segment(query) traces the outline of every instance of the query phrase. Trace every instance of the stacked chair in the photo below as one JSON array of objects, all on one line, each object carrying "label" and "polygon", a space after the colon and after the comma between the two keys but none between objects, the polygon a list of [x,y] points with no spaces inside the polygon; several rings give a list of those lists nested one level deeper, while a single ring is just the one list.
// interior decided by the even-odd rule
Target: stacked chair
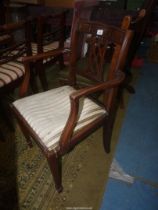
[{"label": "stacked chair", "polygon": [[[32,140],[34,140],[40,148],[47,159],[51,171],[53,176],[56,189],[58,192],[62,192],[62,166],[61,162],[62,156],[69,152],[78,144],[93,132],[101,126],[103,129],[103,144],[106,152],[110,152],[110,142],[114,120],[114,116],[117,105],[117,95],[118,89],[124,78],[123,68],[132,36],[132,32],[129,30],[123,30],[117,27],[112,26],[96,22],[78,19],[75,24],[75,28],[72,35],[71,40],[69,69],[68,79],[63,86],[30,96],[26,96],[29,85],[30,68],[30,64],[39,62],[64,53],[64,50],[57,49],[32,56],[24,57],[23,60],[26,74],[22,86],[25,87],[22,94],[27,97],[25,97],[15,101],[11,107],[27,140],[28,144],[32,146]],[[104,74],[106,63],[105,57],[109,45],[113,45],[114,48],[110,63],[106,69],[107,73],[107,76],[105,80]],[[90,81],[90,85],[84,86],[81,87],[77,80],[78,79],[77,75],[79,75]],[[99,93],[102,96],[101,99],[95,96]]]},{"label": "stacked chair", "polygon": [[[14,128],[13,123],[11,118],[9,105],[10,101],[14,100],[12,96],[14,96],[13,91],[14,90],[19,87],[23,80],[26,72],[22,61],[22,57],[36,55],[39,53],[46,52],[57,48],[63,49],[64,45],[65,37],[65,19],[66,11],[56,14],[36,17],[35,19],[31,18],[25,21],[21,21],[14,23],[7,23],[0,26],[0,93],[1,99],[0,106],[6,122],[13,131]],[[44,90],[48,89],[48,85],[45,72],[47,68],[53,64],[58,62],[60,64],[60,68],[64,67],[63,53],[58,54],[58,55],[50,57],[51,58],[35,63],[38,67],[38,73],[33,63],[29,65],[31,65],[31,75],[30,80],[31,92],[29,93],[34,93],[39,91],[37,83],[37,77],[39,77],[42,86]],[[1,132],[2,139],[4,137],[3,132]],[[19,90],[19,97],[21,93],[21,89]]]},{"label": "stacked chair", "polygon": [[28,21],[20,21],[22,22],[6,24],[1,26],[0,27],[0,37],[6,37],[6,39],[2,39],[0,42],[0,56],[1,54],[0,63],[0,93],[2,93],[8,90],[11,90],[15,88],[13,87],[18,87],[24,77],[25,71],[24,67],[21,61],[23,56],[27,56],[32,55],[31,44],[30,22]]},{"label": "stacked chair", "polygon": [[[67,11],[65,10],[61,12],[45,15],[41,15],[33,20],[34,24],[34,29],[33,40],[31,44],[32,48],[32,54],[34,55],[52,50],[56,49],[60,49],[64,47],[64,45],[66,38],[66,17]],[[64,66],[64,60],[62,52],[61,54],[50,58],[42,61],[44,62],[42,64],[39,60],[38,64],[38,73],[43,89],[46,90],[48,89],[48,84],[46,76],[46,69],[50,66],[52,66],[52,64],[59,63],[61,70]]]},{"label": "stacked chair", "polygon": [[[30,30],[30,25],[29,21],[24,22],[14,23],[1,25],[0,28],[0,102],[1,112],[2,116],[6,119],[7,124],[13,129],[13,124],[11,118],[9,106],[9,102],[13,95],[13,91],[20,86],[21,83],[24,78],[25,73],[25,69],[23,64],[21,62],[21,57],[31,55],[31,46],[29,28]],[[1,132],[1,135],[3,135],[3,132]]]}]

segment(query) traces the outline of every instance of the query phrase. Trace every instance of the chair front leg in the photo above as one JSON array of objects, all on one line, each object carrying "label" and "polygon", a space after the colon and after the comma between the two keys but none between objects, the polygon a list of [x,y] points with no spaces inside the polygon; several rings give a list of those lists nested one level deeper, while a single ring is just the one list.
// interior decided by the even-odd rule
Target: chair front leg
[{"label": "chair front leg", "polygon": [[61,157],[56,155],[55,152],[54,154],[48,155],[47,158],[50,169],[55,183],[55,187],[58,192],[58,193],[62,192],[63,189],[62,184],[62,172],[61,161]]},{"label": "chair front leg", "polygon": [[113,108],[109,113],[108,119],[105,119],[105,122],[103,126],[103,141],[104,149],[106,153],[110,153],[111,149],[111,141],[113,129],[114,124],[116,115],[117,114],[117,110],[118,104],[115,104],[115,106],[113,106]]}]

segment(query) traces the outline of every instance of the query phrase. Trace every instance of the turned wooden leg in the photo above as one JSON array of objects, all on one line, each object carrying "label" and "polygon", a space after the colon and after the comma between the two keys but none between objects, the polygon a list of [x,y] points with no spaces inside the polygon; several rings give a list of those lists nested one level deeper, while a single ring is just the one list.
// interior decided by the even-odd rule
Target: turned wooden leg
[{"label": "turned wooden leg", "polygon": [[61,162],[61,157],[56,157],[56,154],[51,154],[53,155],[47,156],[48,163],[50,167],[51,173],[52,173],[55,184],[55,187],[58,192],[58,193],[62,192],[63,189],[62,184],[62,177]]}]

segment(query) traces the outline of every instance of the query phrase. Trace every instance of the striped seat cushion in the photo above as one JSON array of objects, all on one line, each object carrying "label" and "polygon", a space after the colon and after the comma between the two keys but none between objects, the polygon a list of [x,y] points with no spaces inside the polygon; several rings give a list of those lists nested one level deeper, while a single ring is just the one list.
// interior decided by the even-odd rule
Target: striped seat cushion
[{"label": "striped seat cushion", "polygon": [[[47,52],[51,50],[57,49],[59,45],[59,42],[57,41],[55,42],[54,42],[50,44],[44,46],[43,48],[43,52]],[[32,54],[35,55],[37,54],[37,44],[35,43],[33,43],[31,44],[32,48]],[[45,63],[51,60],[51,58],[47,58],[49,59],[45,59],[43,62]]]},{"label": "striped seat cushion", "polygon": [[23,64],[15,62],[10,62],[0,65],[0,87],[2,87],[10,83],[23,76],[25,71]]},{"label": "striped seat cushion", "polygon": [[[44,46],[43,51],[46,52],[50,51],[51,50],[59,48],[58,47],[58,42],[56,42],[58,41],[54,42],[50,44]],[[32,53],[32,55],[36,55],[37,53],[37,44],[35,43],[31,43]],[[22,62],[22,58],[27,55],[26,54],[25,52],[23,55],[23,56],[18,57],[17,60],[18,62]],[[15,55],[18,53],[18,50],[13,50],[12,52],[11,50],[10,56]],[[51,60],[51,58],[47,58],[49,59],[45,59],[43,62],[45,63]]]},{"label": "striped seat cushion", "polygon": [[[61,134],[69,116],[70,108],[70,102],[69,95],[76,90],[69,86],[63,86],[58,88],[54,89],[27,97],[18,100],[13,103],[14,106],[27,122],[29,125],[39,137],[43,143],[47,148],[50,151],[54,149],[59,145],[59,141]],[[89,124],[100,116],[108,113],[101,107],[89,99],[84,97],[81,101],[78,122],[74,130],[77,131],[83,127]]]}]

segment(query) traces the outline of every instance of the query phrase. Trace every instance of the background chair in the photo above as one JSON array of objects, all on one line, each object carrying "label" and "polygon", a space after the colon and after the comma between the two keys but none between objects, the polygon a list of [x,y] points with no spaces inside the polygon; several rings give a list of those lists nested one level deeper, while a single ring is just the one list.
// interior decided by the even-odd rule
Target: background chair
[{"label": "background chair", "polygon": [[[140,45],[140,44],[143,39],[146,32],[147,31],[151,16],[154,7],[156,3],[156,0],[144,0],[142,4],[139,8],[138,10],[129,10],[117,8],[112,8],[110,4],[110,6],[108,6],[106,1],[101,3],[94,7],[91,17],[91,20],[93,20],[121,27],[121,25],[122,21],[125,16],[131,16],[131,22],[128,28],[133,30],[134,34],[131,44],[124,71],[125,71],[130,81],[129,76],[131,76],[131,72],[130,71],[132,62]],[[134,93],[134,88],[126,84],[125,88],[126,87],[129,91],[129,92]]]},{"label": "background chair", "polygon": [[92,14],[91,19],[94,20],[113,25],[117,26],[122,27],[121,24],[122,19],[127,15],[131,16],[131,21],[129,25],[125,26],[132,30],[133,30],[134,34],[133,37],[128,54],[126,62],[124,67],[124,71],[126,75],[126,79],[125,80],[123,85],[122,83],[122,89],[120,92],[121,102],[121,106],[124,107],[123,96],[123,91],[124,89],[128,90],[129,93],[135,93],[135,89],[130,85],[132,78],[131,68],[132,62],[136,54],[141,42],[143,39],[145,35],[148,28],[149,22],[151,17],[151,13],[153,8],[155,4],[155,0],[151,1],[147,0],[143,2],[143,3],[138,11],[131,10],[127,10],[107,7],[106,2],[103,2],[99,5],[95,6],[93,11]]},{"label": "background chair", "polygon": [[1,115],[6,121],[10,128],[13,130],[13,125],[10,111],[9,104],[13,99],[13,91],[18,87],[19,87],[24,77],[25,73],[25,69],[22,63],[21,62],[21,58],[22,56],[31,55],[31,51],[30,32],[29,34],[30,27],[30,23],[28,22],[20,22],[18,23],[14,23],[1,25],[0,28],[0,82],[0,99]]},{"label": "background chair", "polygon": [[[66,39],[66,11],[65,11],[55,14],[55,11],[53,14],[45,15],[40,16],[35,18],[33,30],[34,32],[33,36],[34,38],[34,42],[32,42],[32,51],[33,55],[34,55],[45,52],[55,49],[64,48],[64,44]],[[38,72],[41,83],[44,90],[48,90],[48,85],[45,72],[48,67],[55,63],[59,63],[61,70],[64,66],[64,61],[63,54],[62,54],[55,56],[43,61],[43,63],[42,64],[40,60],[36,65],[38,65]]]},{"label": "background chair", "polygon": [[[85,19],[86,20],[90,20],[91,14],[93,10],[94,6],[98,5],[99,2],[96,0],[77,0],[79,1],[74,1],[73,9],[71,10],[67,17],[67,19],[68,25],[72,25],[71,26],[69,29],[70,32],[68,37],[67,37],[66,41],[64,45],[65,48],[69,49],[70,47],[71,40],[72,38],[73,33],[74,35],[75,26],[79,18]],[[67,65],[69,62],[69,51],[67,51],[64,56],[64,63]]]},{"label": "background chair", "polygon": [[[43,152],[47,159],[53,176],[54,178],[55,186],[58,192],[62,192],[61,158],[64,154],[72,150],[75,146],[99,127],[103,127],[103,142],[106,153],[110,151],[110,142],[115,113],[117,102],[117,91],[119,84],[124,80],[124,74],[119,70],[123,67],[126,57],[132,34],[132,31],[126,31],[116,27],[105,25],[100,23],[84,21],[80,20],[77,24],[74,32],[71,46],[69,75],[69,79],[66,85],[45,92],[20,99],[16,101],[12,104],[12,109],[16,117],[29,144],[31,146],[30,136],[34,139]],[[59,50],[53,50],[35,56],[27,57],[23,59],[28,77],[29,75],[29,62],[37,62],[42,59],[46,59],[62,52]],[[107,71],[107,78],[105,82],[104,78],[105,56],[109,44],[115,45],[111,62]],[[92,81],[91,86],[80,88],[77,82],[77,74],[81,75],[87,79]],[[23,84],[24,89],[23,94],[25,94],[29,83],[27,75],[25,75],[26,77]],[[86,49],[80,51],[80,57],[77,49],[81,49],[80,44],[83,46],[87,45]],[[102,93],[103,98],[102,99],[95,97],[97,92]],[[85,41],[80,43],[81,38]]]}]

